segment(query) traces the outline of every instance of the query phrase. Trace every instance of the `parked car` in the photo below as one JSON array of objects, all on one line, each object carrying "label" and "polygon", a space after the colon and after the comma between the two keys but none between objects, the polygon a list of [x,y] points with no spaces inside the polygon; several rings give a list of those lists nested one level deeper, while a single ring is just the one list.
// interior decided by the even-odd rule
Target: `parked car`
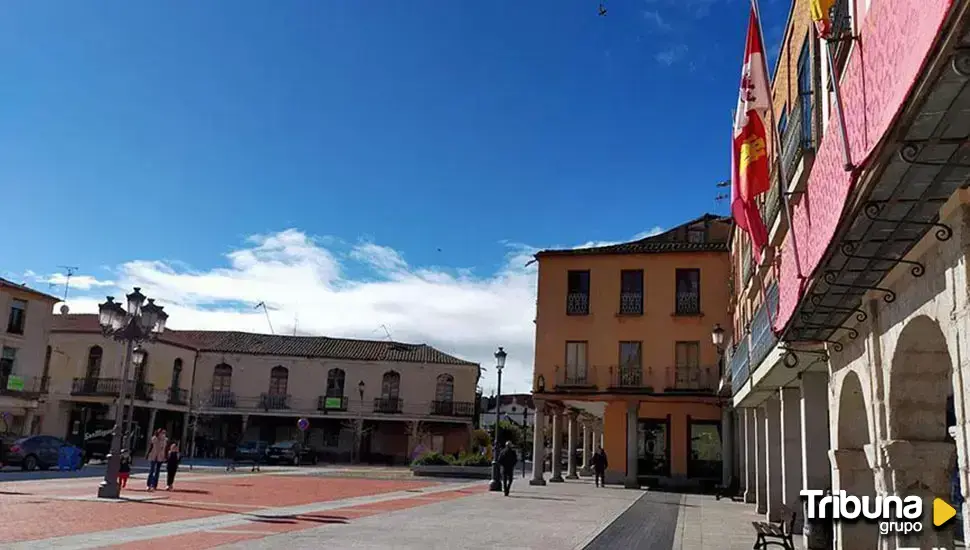
[{"label": "parked car", "polygon": [[247,441],[242,443],[237,447],[233,456],[233,461],[237,463],[265,463],[269,445],[266,441]]},{"label": "parked car", "polygon": [[304,463],[317,464],[317,455],[311,448],[297,441],[287,441],[273,444],[269,448],[267,454],[267,463],[272,464],[291,464],[295,466]]},{"label": "parked car", "polygon": [[57,437],[39,435],[18,439],[12,443],[6,453],[5,463],[12,466],[19,466],[26,471],[31,471],[39,468],[45,470],[57,466],[60,453],[62,448],[66,447],[74,449],[83,455],[81,449]]},{"label": "parked car", "polygon": [[13,432],[2,432],[0,435],[0,467],[6,465],[5,457],[8,455],[9,449],[14,443],[14,442],[23,437],[22,435],[11,433]]}]

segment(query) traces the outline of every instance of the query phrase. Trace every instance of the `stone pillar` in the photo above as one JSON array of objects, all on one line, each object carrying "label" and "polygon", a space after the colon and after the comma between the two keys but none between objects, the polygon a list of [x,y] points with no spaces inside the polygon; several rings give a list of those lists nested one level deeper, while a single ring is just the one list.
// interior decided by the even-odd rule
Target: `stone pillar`
[{"label": "stone pillar", "polygon": [[[869,464],[865,451],[858,449],[835,449],[828,452],[833,470],[833,493],[843,490],[854,496],[875,496],[874,476]],[[836,548],[843,550],[849,550],[866,548],[879,549],[879,529],[877,524],[864,521],[855,522],[840,522],[835,525]]]},{"label": "stone pillar", "polygon": [[730,406],[726,405],[722,407],[721,435],[722,453],[722,485],[726,487],[730,485],[733,476],[734,466],[733,462],[734,456],[733,448],[734,440],[734,433],[733,410]]},{"label": "stone pillar", "polygon": [[[828,374],[824,372],[807,371],[800,374],[800,439],[802,474],[802,487],[806,489],[824,490],[833,488],[831,475],[832,469],[829,460],[830,435],[829,431]],[[803,542],[804,548],[823,547],[821,540],[811,541],[807,532]]]},{"label": "stone pillar", "polygon": [[783,502],[782,483],[782,465],[780,447],[780,401],[777,394],[768,398],[764,404],[766,471],[767,504],[766,517],[769,521],[778,521],[782,518],[780,508]]},{"label": "stone pillar", "polygon": [[545,447],[544,435],[545,417],[545,407],[543,403],[537,401],[535,404],[533,434],[533,443],[532,464],[533,470],[530,485],[537,486],[544,486],[546,483],[544,477]]},{"label": "stone pillar", "polygon": [[765,425],[765,410],[764,406],[759,406],[754,409],[754,435],[755,471],[756,482],[755,489],[755,496],[756,512],[760,514],[766,514],[768,509],[767,502],[767,477]]},{"label": "stone pillar", "polygon": [[627,403],[627,427],[626,442],[627,458],[626,477],[624,483],[625,488],[635,489],[639,489],[638,472],[638,444],[637,440],[638,434],[639,402],[632,401]]},{"label": "stone pillar", "polygon": [[598,433],[597,442],[597,451],[599,447],[605,449],[605,433],[602,428],[601,426]]},{"label": "stone pillar", "polygon": [[189,434],[190,415],[187,411],[183,415],[183,423],[181,436],[180,449],[184,452],[189,452],[191,446],[194,442],[188,442]]},{"label": "stone pillar", "polygon": [[551,482],[560,483],[564,481],[561,472],[562,437],[561,422],[561,412],[555,409],[552,413],[552,447],[551,466],[552,474],[549,480]]},{"label": "stone pillar", "polygon": [[[354,419],[354,445],[353,449],[354,461],[358,463],[362,461],[363,437],[363,418]],[[243,424],[245,429],[246,420],[249,417],[245,414]]]},{"label": "stone pillar", "polygon": [[796,520],[792,531],[797,534],[801,534],[804,517],[800,510],[802,503],[800,493],[802,486],[802,461],[800,418],[800,392],[798,388],[784,388],[780,390],[780,436],[782,448],[781,453],[781,478],[783,502],[791,509],[796,511]]},{"label": "stone pillar", "polygon": [[410,424],[409,438],[408,449],[408,453],[409,459],[417,458],[412,456],[414,451],[417,447],[420,442],[418,441],[420,422],[418,421],[412,421]]},{"label": "stone pillar", "polygon": [[35,410],[31,408],[27,408],[25,411],[25,415],[23,423],[22,432],[22,436],[28,436],[32,435],[32,427],[34,422],[35,414]]},{"label": "stone pillar", "polygon": [[156,420],[158,409],[154,408],[151,408],[147,433],[148,438],[150,438],[154,432],[155,428]]},{"label": "stone pillar", "polygon": [[582,437],[583,461],[580,473],[583,476],[591,476],[593,473],[591,467],[591,453],[593,429],[589,422],[584,422],[582,428]]},{"label": "stone pillar", "polygon": [[743,433],[742,456],[743,467],[742,472],[742,481],[744,485],[744,502],[755,504],[758,484],[756,431],[755,427],[756,421],[755,409],[749,408],[740,409]]},{"label": "stone pillar", "polygon": [[566,479],[578,479],[576,459],[576,452],[578,429],[578,417],[577,413],[570,411],[567,416],[568,424],[567,430],[568,434],[567,465],[567,474]]}]

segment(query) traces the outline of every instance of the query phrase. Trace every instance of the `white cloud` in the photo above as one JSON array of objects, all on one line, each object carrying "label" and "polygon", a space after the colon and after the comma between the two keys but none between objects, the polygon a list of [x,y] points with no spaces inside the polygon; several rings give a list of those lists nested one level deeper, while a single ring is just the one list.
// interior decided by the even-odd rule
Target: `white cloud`
[{"label": "white cloud", "polygon": [[616,241],[590,241],[571,248],[579,249],[584,248],[593,248],[597,247],[608,246],[641,239],[659,234],[666,230],[660,226],[656,226],[651,229],[643,232],[641,232],[626,240]]},{"label": "white cloud", "polygon": [[[72,289],[84,290],[68,300],[72,313],[95,312],[104,294],[122,295],[136,285],[166,308],[171,328],[269,332],[265,313],[254,305],[265,301],[276,333],[292,333],[297,316],[299,333],[374,339],[386,339],[383,324],[397,341],[429,344],[460,357],[479,362],[487,369],[480,384],[494,387],[493,351],[501,344],[509,354],[503,380],[504,392],[528,392],[531,388],[536,290],[536,265],[526,266],[537,248],[507,241],[505,262],[495,273],[484,275],[462,268],[435,268],[410,265],[398,251],[366,240],[350,247],[335,239],[314,238],[296,229],[250,237],[245,245],[225,255],[224,266],[198,270],[177,261],[143,260],[125,262],[113,269],[118,282],[100,281],[88,275],[75,275],[71,280]],[[354,276],[362,266],[373,275],[366,278]],[[661,232],[659,226],[637,236]]]},{"label": "white cloud", "polygon": [[668,31],[672,29],[672,27],[657,10],[643,10],[643,18],[653,27],[661,31]]},{"label": "white cloud", "polygon": [[688,52],[688,48],[686,44],[677,44],[666,49],[656,54],[655,58],[658,62],[667,66],[670,66],[684,58]]},{"label": "white cloud", "polygon": [[[86,275],[72,275],[69,280],[71,290],[88,290],[100,287],[112,287],[116,285],[115,281],[105,280],[100,280],[92,276]],[[28,272],[38,280],[53,285],[62,287],[68,283],[68,279],[66,275],[61,273],[53,274],[40,278],[36,277],[32,272]]]}]

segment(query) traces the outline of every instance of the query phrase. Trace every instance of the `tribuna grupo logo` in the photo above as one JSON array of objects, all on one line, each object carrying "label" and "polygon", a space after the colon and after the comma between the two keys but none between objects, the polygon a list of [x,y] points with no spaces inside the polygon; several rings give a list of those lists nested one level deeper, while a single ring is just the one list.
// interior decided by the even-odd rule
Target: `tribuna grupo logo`
[{"label": "tribuna grupo logo", "polygon": [[881,534],[897,533],[906,534],[922,531],[923,499],[917,496],[900,497],[896,496],[858,496],[848,495],[843,489],[834,494],[826,494],[821,490],[801,490],[800,495],[806,502],[806,516],[810,519],[825,519],[853,521],[862,519],[879,523],[879,529]]}]

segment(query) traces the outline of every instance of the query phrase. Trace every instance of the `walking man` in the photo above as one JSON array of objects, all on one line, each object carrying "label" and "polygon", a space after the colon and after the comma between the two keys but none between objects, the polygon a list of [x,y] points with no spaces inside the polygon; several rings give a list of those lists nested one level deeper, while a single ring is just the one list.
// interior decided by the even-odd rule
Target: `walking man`
[{"label": "walking man", "polygon": [[605,471],[608,466],[607,456],[603,448],[599,447],[592,458],[596,487],[605,486]]},{"label": "walking man", "polygon": [[505,496],[509,495],[510,490],[514,474],[515,467],[518,462],[518,457],[510,441],[506,441],[505,446],[498,457],[498,461],[502,470],[502,479],[503,489]]}]

